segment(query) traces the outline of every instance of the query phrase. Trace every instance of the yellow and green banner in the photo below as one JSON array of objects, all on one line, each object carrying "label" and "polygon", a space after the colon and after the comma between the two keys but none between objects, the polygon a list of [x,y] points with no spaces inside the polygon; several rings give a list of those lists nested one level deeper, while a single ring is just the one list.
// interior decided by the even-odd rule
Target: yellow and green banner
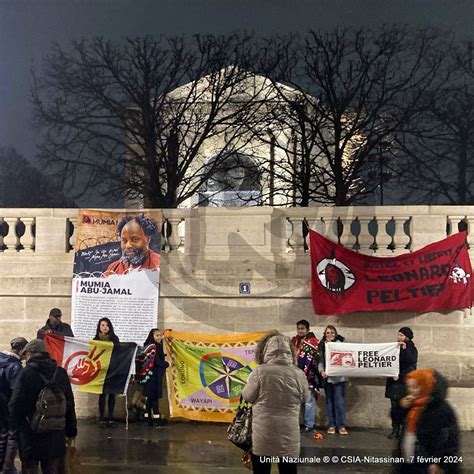
[{"label": "yellow and green banner", "polygon": [[243,388],[250,374],[255,367],[255,353],[257,341],[266,333],[251,333],[216,335],[181,332],[166,330],[164,334],[166,351],[170,365],[167,371],[167,382],[171,417],[178,417],[201,421],[228,422],[232,421]]}]

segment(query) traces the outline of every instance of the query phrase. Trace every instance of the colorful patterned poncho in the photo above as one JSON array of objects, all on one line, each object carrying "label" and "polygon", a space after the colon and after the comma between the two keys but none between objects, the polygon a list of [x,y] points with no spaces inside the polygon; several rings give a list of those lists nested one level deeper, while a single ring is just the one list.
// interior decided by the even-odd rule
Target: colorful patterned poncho
[{"label": "colorful patterned poncho", "polygon": [[156,353],[156,344],[150,344],[137,354],[136,361],[136,372],[135,379],[137,383],[144,385],[150,379],[153,374],[153,369],[155,361]]},{"label": "colorful patterned poncho", "polygon": [[305,373],[309,386],[317,391],[319,387],[317,365],[318,367],[318,351],[319,341],[315,336],[313,332],[309,332],[305,337],[295,336],[292,339],[292,343],[297,347],[297,364]]}]

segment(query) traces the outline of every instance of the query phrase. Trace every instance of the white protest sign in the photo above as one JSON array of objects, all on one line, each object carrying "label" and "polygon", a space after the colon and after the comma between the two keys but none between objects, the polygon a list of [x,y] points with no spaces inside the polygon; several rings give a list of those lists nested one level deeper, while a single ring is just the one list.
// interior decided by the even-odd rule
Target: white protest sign
[{"label": "white protest sign", "polygon": [[349,343],[331,342],[326,344],[325,353],[326,373],[330,376],[371,377],[394,377],[399,375],[399,363],[400,347],[397,342],[389,343],[377,343],[371,344]]}]

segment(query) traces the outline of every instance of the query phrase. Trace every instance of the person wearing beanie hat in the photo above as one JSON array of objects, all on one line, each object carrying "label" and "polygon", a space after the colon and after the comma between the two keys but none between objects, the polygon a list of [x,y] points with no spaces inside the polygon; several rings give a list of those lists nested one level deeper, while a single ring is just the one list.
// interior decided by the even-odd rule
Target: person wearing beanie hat
[{"label": "person wearing beanie hat", "polygon": [[390,414],[392,422],[392,430],[388,437],[390,439],[396,439],[400,437],[400,433],[408,411],[400,405],[400,401],[406,394],[406,388],[404,382],[404,378],[406,374],[416,369],[417,363],[418,352],[412,340],[414,336],[413,331],[408,327],[401,327],[397,334],[397,341],[400,345],[399,376],[387,379],[386,384],[385,397],[390,399],[391,403],[391,407]]},{"label": "person wearing beanie hat", "polygon": [[0,353],[0,394],[3,394],[8,401],[10,398],[15,380],[22,368],[21,361],[21,352],[28,342],[24,337],[18,337],[10,340],[10,350],[6,350]]},{"label": "person wearing beanie hat", "polygon": [[[57,365],[46,350],[44,340],[34,339],[24,346],[22,353],[26,360],[25,366],[17,378],[9,404],[10,420],[12,428],[17,431],[20,457],[22,465],[22,473],[38,473],[40,464],[43,473],[57,473],[64,472],[64,457],[66,453],[66,444],[67,438],[74,438],[77,434],[77,426],[74,399],[68,375],[65,369]],[[63,393],[66,401],[65,428],[56,430],[39,433],[33,431],[30,422],[35,412],[39,394],[45,385],[50,382]]]},{"label": "person wearing beanie hat", "polygon": [[10,342],[10,344],[12,351],[21,351],[25,347],[28,342],[24,337],[19,337],[12,339]]},{"label": "person wearing beanie hat", "polygon": [[10,400],[14,384],[22,368],[20,355],[23,348],[27,345],[28,341],[22,337],[18,337],[10,340],[10,351],[3,351],[0,355],[0,471],[5,474],[16,473],[14,462],[18,447],[14,430],[10,428],[9,417],[8,404]]},{"label": "person wearing beanie hat", "polygon": [[74,337],[71,327],[67,324],[61,321],[62,315],[62,311],[58,308],[52,308],[49,313],[49,317],[45,324],[42,328],[38,330],[37,335],[37,339],[44,339],[45,334],[56,334],[70,337]]},{"label": "person wearing beanie hat", "polygon": [[403,334],[405,337],[411,340],[415,337],[414,336],[412,329],[408,327],[403,327],[399,329],[399,333]]}]

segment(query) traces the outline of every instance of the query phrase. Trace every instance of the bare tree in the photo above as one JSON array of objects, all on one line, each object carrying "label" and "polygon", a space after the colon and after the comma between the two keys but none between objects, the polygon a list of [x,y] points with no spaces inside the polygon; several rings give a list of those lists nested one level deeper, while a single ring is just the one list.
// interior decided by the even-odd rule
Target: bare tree
[{"label": "bare tree", "polygon": [[408,171],[402,174],[401,181],[407,192],[406,197],[416,203],[445,204],[463,205],[474,204],[474,76],[472,62],[472,46],[468,44],[467,48],[462,46],[453,44],[450,49],[449,60],[446,73],[448,80],[444,85],[425,94],[425,103],[420,114],[415,115],[407,125],[405,132],[400,138],[400,144],[408,160],[404,167]]},{"label": "bare tree", "polygon": [[0,147],[0,207],[17,207],[21,208],[54,207],[76,207],[74,202],[64,195],[59,184],[49,177],[44,175],[42,171],[33,166],[25,157],[20,154],[13,148],[6,148]]},{"label": "bare tree", "polygon": [[187,200],[203,187],[223,159],[243,147],[247,139],[247,126],[255,119],[258,107],[252,98],[265,92],[249,86],[250,74],[248,70],[255,53],[251,36],[236,34],[224,37],[203,36],[154,39],[150,37],[129,39],[121,45],[99,38],[74,42],[70,51],[55,44],[45,59],[41,71],[33,70],[32,99],[37,120],[45,130],[45,139],[40,149],[43,159],[65,181],[68,188],[78,190],[79,194],[98,190],[107,197],[139,199],[148,207],[175,207]]},{"label": "bare tree", "polygon": [[394,26],[375,30],[336,29],[328,33],[311,32],[303,38],[295,37],[274,38],[269,40],[261,64],[262,71],[271,78],[281,106],[270,108],[267,123],[256,132],[273,145],[280,156],[267,165],[267,172],[282,185],[279,192],[288,196],[294,205],[307,206],[312,202],[340,205],[349,205],[372,193],[380,183],[371,170],[374,166],[373,156],[384,152],[413,114],[417,113],[425,92],[439,80],[437,73],[443,60],[440,32],[427,29],[416,31]]}]

